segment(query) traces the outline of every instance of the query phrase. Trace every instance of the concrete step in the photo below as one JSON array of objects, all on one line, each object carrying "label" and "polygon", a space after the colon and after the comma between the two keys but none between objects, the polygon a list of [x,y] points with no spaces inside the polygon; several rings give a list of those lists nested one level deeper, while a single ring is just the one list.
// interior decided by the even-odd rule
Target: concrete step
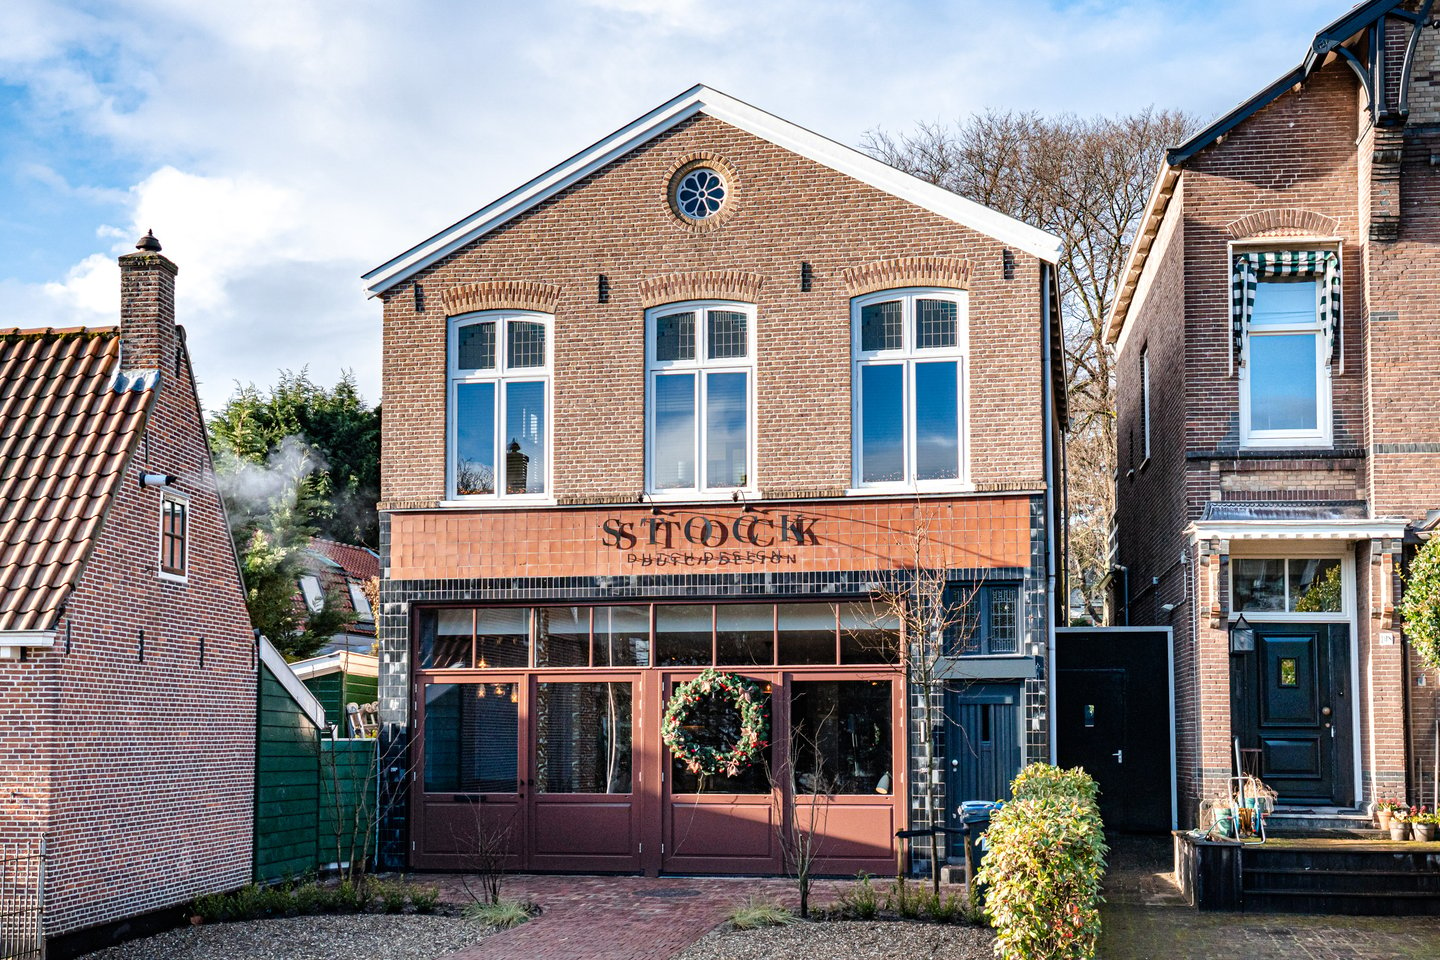
[{"label": "concrete step", "polygon": [[1280,806],[1266,818],[1267,832],[1274,834],[1316,835],[1321,833],[1338,832],[1354,833],[1368,838],[1372,834],[1378,838],[1380,834],[1368,812],[1353,808]]}]

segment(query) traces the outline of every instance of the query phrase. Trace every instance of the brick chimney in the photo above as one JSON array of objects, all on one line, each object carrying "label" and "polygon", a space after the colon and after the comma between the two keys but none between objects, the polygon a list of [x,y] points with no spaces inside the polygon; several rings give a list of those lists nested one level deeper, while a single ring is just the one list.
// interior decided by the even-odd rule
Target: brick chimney
[{"label": "brick chimney", "polygon": [[121,274],[121,303],[120,322],[122,367],[129,370],[157,370],[174,360],[178,337],[175,325],[174,288],[178,267],[160,253],[161,247],[152,231],[136,243],[137,252],[118,257]]}]

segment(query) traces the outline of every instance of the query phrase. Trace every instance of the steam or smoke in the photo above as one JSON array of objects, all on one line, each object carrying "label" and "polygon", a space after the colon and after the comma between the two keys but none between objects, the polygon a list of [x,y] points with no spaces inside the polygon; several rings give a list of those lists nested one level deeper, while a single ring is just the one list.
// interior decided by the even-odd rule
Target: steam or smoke
[{"label": "steam or smoke", "polygon": [[295,507],[298,487],[308,477],[327,468],[323,455],[298,435],[289,435],[268,456],[264,466],[245,460],[225,450],[217,458],[217,483],[229,509],[232,528],[248,525],[254,517]]}]

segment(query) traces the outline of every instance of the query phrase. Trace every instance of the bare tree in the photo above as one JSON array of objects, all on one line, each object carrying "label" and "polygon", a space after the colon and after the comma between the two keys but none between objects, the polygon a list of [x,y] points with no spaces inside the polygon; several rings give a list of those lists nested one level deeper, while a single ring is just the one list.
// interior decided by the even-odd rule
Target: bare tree
[{"label": "bare tree", "polygon": [[1182,112],[1147,110],[1114,117],[1041,116],[1035,113],[989,112],[973,115],[952,125],[920,124],[911,133],[893,134],[877,129],[865,134],[861,148],[893,166],[1059,236],[1067,248],[1058,273],[1064,323],[1070,419],[1066,448],[1069,467],[1069,581],[1082,589],[1089,616],[1098,623],[1104,606],[1097,584],[1109,566],[1108,541],[1114,510],[1116,454],[1114,372],[1104,339],[1104,324],[1121,283],[1125,260],[1163,152],[1195,127],[1194,119]]},{"label": "bare tree", "polygon": [[[836,722],[833,708],[817,719],[813,731],[803,724],[791,727],[789,750],[780,772],[768,771],[776,805],[776,831],[786,872],[796,880],[799,899],[799,917],[808,919],[812,874],[824,842],[831,804],[829,800],[839,791],[839,780],[826,769],[821,747],[825,732]],[[809,761],[801,772],[801,759]]]}]

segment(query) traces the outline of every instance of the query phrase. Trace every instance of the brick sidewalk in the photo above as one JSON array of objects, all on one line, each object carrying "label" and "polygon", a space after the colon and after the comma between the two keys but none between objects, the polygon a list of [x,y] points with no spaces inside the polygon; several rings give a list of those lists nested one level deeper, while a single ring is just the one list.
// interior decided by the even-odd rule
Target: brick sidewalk
[{"label": "brick sidewalk", "polygon": [[[792,880],[744,878],[667,878],[516,875],[505,879],[504,895],[509,898],[534,900],[543,909],[540,916],[520,926],[488,937],[481,944],[447,955],[439,960],[663,960],[675,956],[725,919],[733,907],[753,895],[793,905],[797,902]],[[444,900],[455,903],[471,902],[458,876],[446,876],[436,879],[416,878],[436,883]],[[812,890],[812,904],[834,900],[849,882],[821,881]]]}]

